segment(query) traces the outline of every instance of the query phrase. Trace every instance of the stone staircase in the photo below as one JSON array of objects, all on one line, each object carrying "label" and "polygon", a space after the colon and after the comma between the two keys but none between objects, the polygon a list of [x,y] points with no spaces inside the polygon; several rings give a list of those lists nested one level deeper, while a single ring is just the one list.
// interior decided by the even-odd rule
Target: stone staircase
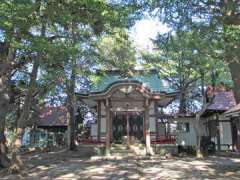
[{"label": "stone staircase", "polygon": [[121,144],[112,144],[111,149],[110,151],[112,156],[120,156],[122,157],[133,156],[135,155],[133,151],[130,149],[126,147],[128,146]]}]

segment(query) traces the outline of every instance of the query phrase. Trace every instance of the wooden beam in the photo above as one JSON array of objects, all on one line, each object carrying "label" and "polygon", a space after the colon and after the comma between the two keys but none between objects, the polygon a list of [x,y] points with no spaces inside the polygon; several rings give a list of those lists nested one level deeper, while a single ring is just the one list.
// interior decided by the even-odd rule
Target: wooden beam
[{"label": "wooden beam", "polygon": [[144,102],[144,99],[134,98],[128,97],[130,98],[111,98],[111,101],[114,102],[129,102],[133,101],[138,102]]},{"label": "wooden beam", "polygon": [[110,109],[111,111],[116,112],[140,112],[144,111],[144,108],[133,109],[121,108],[123,107],[115,108],[114,107]]}]

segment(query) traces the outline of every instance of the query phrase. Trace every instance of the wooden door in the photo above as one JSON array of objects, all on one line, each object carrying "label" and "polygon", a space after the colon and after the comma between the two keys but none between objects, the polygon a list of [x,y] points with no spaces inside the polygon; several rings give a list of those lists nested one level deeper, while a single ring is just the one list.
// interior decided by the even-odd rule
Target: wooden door
[{"label": "wooden door", "polygon": [[129,119],[129,134],[130,136],[134,136],[135,138],[136,139],[140,141],[144,140],[143,139],[143,117],[140,115],[131,115]]},{"label": "wooden door", "polygon": [[113,129],[112,127],[113,133],[113,142],[118,143],[118,142],[122,142],[123,136],[126,136],[127,134],[127,126],[126,117],[123,115],[115,115],[115,117],[113,119],[113,125],[112,123]]}]

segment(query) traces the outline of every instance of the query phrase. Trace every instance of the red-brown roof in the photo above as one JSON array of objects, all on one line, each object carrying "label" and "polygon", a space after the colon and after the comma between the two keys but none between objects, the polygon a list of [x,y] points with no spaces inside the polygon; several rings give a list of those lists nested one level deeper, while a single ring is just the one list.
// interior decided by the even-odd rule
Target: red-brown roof
[{"label": "red-brown roof", "polygon": [[216,92],[214,97],[213,102],[211,105],[209,105],[207,109],[210,110],[215,110],[226,111],[235,106],[236,104],[236,102],[234,96],[233,91],[223,91],[221,92]]},{"label": "red-brown roof", "polygon": [[36,125],[39,126],[67,126],[67,108],[63,106],[56,107],[48,106],[50,107],[46,107],[41,110],[39,116],[38,120],[36,121]]}]

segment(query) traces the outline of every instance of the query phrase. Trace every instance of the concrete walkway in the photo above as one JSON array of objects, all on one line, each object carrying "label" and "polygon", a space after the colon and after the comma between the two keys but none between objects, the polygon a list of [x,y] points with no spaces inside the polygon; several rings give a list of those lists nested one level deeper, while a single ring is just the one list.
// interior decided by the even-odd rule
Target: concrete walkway
[{"label": "concrete walkway", "polygon": [[28,155],[25,159],[26,168],[20,175],[10,175],[0,178],[1,179],[55,179],[62,180],[67,179],[71,180],[78,179],[128,179],[162,179],[166,180],[179,179],[240,179],[240,159],[236,158],[218,157],[211,156],[204,160],[198,160],[193,157],[175,158],[164,159],[156,156],[152,157],[143,157],[131,155],[122,156],[102,157],[83,158],[77,155],[80,152],[63,152],[61,153],[44,153],[36,157],[36,155],[32,156],[32,157]]}]

